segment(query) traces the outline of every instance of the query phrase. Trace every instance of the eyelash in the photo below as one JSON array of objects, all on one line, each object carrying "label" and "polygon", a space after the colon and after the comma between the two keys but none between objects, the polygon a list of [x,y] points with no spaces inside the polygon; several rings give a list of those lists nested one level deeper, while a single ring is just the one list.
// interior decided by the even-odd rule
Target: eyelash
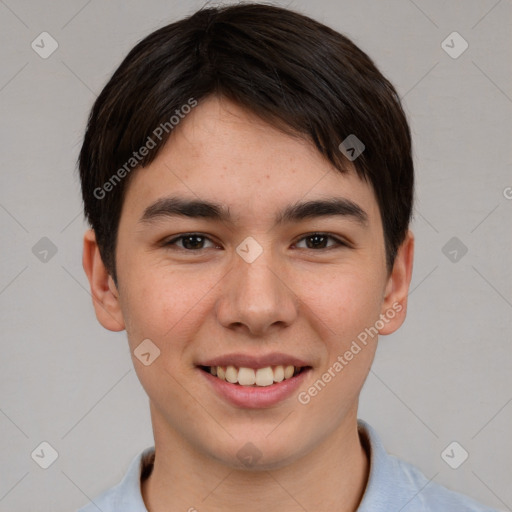
[{"label": "eyelash", "polygon": [[[298,239],[295,244],[309,238],[316,236],[320,236],[329,238],[335,241],[336,245],[328,247],[323,248],[315,249],[306,248],[305,250],[312,251],[325,251],[334,249],[342,247],[349,247],[349,244],[341,239],[329,233],[323,232],[314,232],[306,235]],[[175,247],[177,241],[181,240],[188,237],[196,236],[215,243],[215,242],[208,237],[200,233],[191,232],[193,233],[186,233],[167,241],[162,244],[166,248],[174,245]],[[178,249],[187,252],[199,252],[205,249],[205,248],[196,249],[196,250],[187,249],[182,247],[178,247]]]}]

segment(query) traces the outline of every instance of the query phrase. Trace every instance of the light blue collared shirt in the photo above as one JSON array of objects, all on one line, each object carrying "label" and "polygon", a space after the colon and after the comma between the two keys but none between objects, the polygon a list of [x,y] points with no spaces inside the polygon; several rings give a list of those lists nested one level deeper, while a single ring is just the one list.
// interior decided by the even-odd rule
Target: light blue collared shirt
[{"label": "light blue collared shirt", "polygon": [[[418,468],[387,453],[377,433],[368,423],[359,419],[358,424],[360,436],[370,454],[370,472],[367,486],[357,512],[497,512],[497,510],[483,505],[464,495],[450,490],[426,478]],[[103,493],[77,512],[148,512],[142,497],[140,483],[143,469],[148,470],[141,462],[146,461],[147,465],[155,447],[149,447],[138,454],[131,462],[127,472],[121,482]]]}]

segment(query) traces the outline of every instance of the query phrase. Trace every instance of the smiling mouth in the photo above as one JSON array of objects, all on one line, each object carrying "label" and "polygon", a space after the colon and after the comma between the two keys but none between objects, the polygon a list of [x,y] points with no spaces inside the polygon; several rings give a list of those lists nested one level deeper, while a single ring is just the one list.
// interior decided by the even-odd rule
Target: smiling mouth
[{"label": "smiling mouth", "polygon": [[292,378],[306,370],[312,368],[308,366],[300,367],[289,365],[268,366],[256,369],[244,367],[238,367],[231,365],[226,366],[199,366],[200,369],[224,381],[237,385],[249,387],[266,387]]}]

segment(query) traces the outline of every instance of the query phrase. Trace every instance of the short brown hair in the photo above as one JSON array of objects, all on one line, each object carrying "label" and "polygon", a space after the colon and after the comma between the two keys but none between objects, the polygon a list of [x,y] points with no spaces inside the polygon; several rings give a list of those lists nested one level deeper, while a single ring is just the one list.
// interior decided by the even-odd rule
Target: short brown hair
[{"label": "short brown hair", "polygon": [[[203,8],[186,18],[158,29],[139,42],[127,55],[97,98],[91,111],[79,159],[79,167],[85,215],[94,231],[105,266],[116,282],[115,251],[120,214],[127,185],[132,175],[126,165],[130,160],[138,171],[153,161],[170,135],[171,130],[162,130],[160,139],[153,135],[158,126],[169,126],[169,121],[185,104],[213,95],[224,96],[283,130],[300,134],[313,142],[323,156],[343,173],[348,155],[339,148],[348,136],[356,136],[364,145],[364,150],[353,162],[358,176],[369,182],[374,189],[382,218],[388,270],[392,268],[396,253],[406,234],[411,217],[413,197],[413,170],[410,130],[397,93],[391,83],[382,75],[368,56],[345,36],[302,14],[276,6],[250,3],[217,8]],[[149,137],[153,140],[152,150],[133,162],[133,152],[147,143]]]}]

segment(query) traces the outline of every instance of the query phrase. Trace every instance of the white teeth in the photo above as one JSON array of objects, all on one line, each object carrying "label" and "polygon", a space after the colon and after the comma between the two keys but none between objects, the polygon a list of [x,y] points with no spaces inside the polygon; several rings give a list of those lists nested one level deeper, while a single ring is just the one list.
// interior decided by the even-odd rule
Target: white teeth
[{"label": "white teeth", "polygon": [[230,382],[231,383],[237,383],[238,379],[238,371],[235,366],[229,365],[226,369],[225,375],[226,381]]},{"label": "white teeth", "polygon": [[295,374],[296,368],[292,365],[285,366],[281,365],[273,367],[269,366],[264,368],[260,368],[255,370],[251,368],[243,367],[238,368],[232,365],[226,367],[218,366],[209,368],[210,373],[215,376],[230,383],[245,386],[269,386],[274,383],[278,383],[290,378]]},{"label": "white teeth", "polygon": [[271,367],[266,367],[257,370],[255,379],[257,386],[268,386],[273,384],[274,380],[274,373]]},{"label": "white teeth", "polygon": [[284,367],[281,365],[280,365],[274,368],[274,381],[276,382],[280,382],[284,380]]},{"label": "white teeth", "polygon": [[256,375],[254,370],[250,368],[247,368],[243,367],[238,370],[238,376],[237,380],[240,385],[242,385],[246,386],[255,384],[257,379],[256,380]]},{"label": "white teeth", "polygon": [[287,379],[293,376],[294,370],[294,366],[289,365],[284,368],[284,378]]}]

